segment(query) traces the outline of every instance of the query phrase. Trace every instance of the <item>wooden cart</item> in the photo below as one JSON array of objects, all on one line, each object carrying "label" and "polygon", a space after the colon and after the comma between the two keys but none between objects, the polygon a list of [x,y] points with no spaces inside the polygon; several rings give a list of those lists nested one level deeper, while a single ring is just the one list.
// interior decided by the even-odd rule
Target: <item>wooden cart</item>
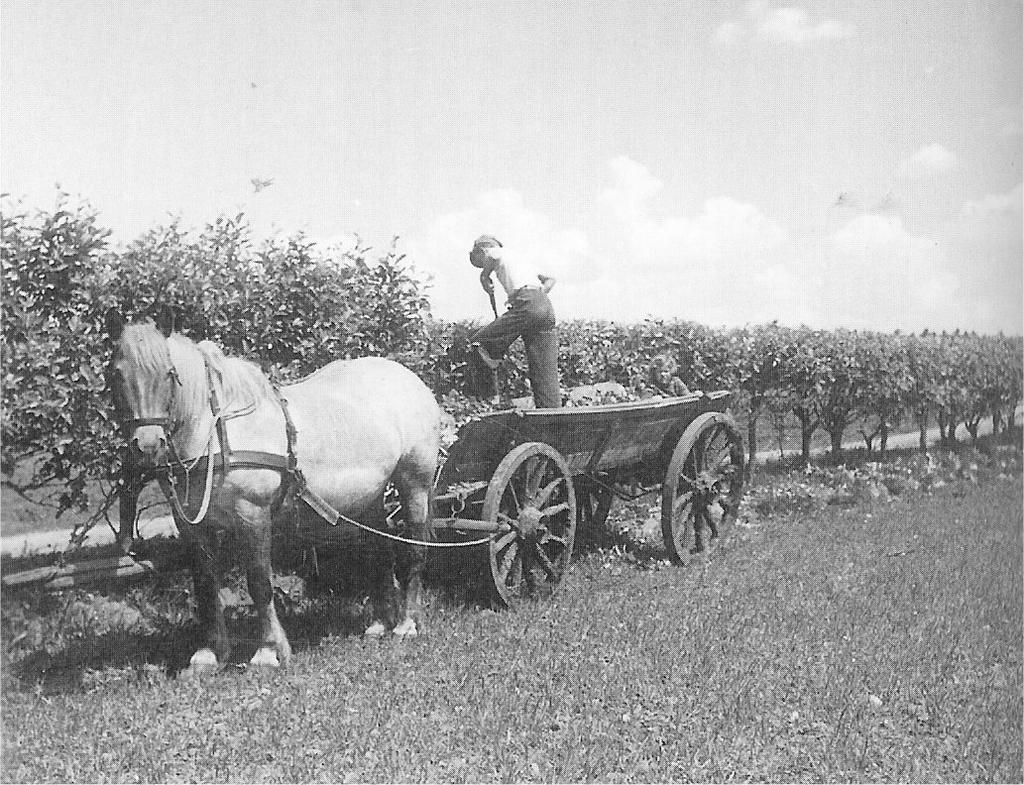
[{"label": "wooden cart", "polygon": [[568,566],[578,525],[590,526],[603,524],[615,497],[633,498],[660,491],[662,531],[669,558],[684,564],[735,521],[744,483],[744,450],[740,433],[727,409],[732,394],[722,391],[676,398],[575,408],[507,411],[479,416],[462,427],[441,468],[435,487],[433,530],[436,539],[491,536],[488,545],[492,576],[500,599],[509,606],[526,597],[549,593],[558,587]]}]

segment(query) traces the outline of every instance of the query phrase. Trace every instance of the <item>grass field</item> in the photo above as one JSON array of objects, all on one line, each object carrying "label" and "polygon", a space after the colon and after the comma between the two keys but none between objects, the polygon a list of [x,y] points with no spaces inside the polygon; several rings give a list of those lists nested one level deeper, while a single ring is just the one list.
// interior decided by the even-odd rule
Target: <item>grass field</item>
[{"label": "grass field", "polygon": [[[704,561],[683,570],[620,548],[583,552],[555,600],[500,614],[440,591],[427,616],[428,635],[412,641],[365,641],[353,635],[352,608],[335,602],[285,621],[297,653],[288,668],[270,673],[231,667],[199,683],[168,676],[187,654],[188,608],[177,581],[133,589],[127,596],[4,594],[3,781],[357,781],[849,781],[1020,782],[1022,776],[1022,487],[1019,473],[904,495],[889,503],[793,508],[746,516],[726,543]],[[61,619],[57,633],[38,628],[42,615]],[[235,624],[235,635],[253,632],[248,619]],[[98,631],[89,614],[105,616],[108,626]]]}]

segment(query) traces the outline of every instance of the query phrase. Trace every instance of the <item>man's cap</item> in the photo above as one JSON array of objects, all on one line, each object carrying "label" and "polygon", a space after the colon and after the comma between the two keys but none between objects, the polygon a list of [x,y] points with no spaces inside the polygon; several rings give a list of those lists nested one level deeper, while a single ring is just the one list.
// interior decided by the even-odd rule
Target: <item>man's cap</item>
[{"label": "man's cap", "polygon": [[474,250],[479,248],[492,247],[502,247],[502,243],[493,236],[484,234],[476,239],[473,246]]}]

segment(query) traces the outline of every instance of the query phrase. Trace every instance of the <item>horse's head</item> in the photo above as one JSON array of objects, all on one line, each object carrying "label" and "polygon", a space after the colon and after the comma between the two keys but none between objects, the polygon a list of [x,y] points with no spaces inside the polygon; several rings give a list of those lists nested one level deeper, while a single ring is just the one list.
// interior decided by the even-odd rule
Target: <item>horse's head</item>
[{"label": "horse's head", "polygon": [[167,340],[173,330],[173,318],[169,313],[161,314],[156,323],[150,321],[128,324],[115,308],[107,312],[106,325],[108,333],[115,345],[108,373],[108,381],[114,400],[116,414],[131,446],[138,450],[146,461],[157,464],[165,460],[170,436],[175,427],[174,404],[181,383],[171,357]]}]

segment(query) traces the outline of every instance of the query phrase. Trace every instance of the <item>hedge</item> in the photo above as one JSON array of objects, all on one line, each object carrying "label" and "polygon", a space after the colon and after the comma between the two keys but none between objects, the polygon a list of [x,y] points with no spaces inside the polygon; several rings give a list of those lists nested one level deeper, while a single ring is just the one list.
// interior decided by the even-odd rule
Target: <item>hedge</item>
[{"label": "hedge", "polygon": [[[60,195],[54,210],[26,210],[6,204],[2,219],[3,312],[2,317],[3,409],[1,466],[4,482],[25,494],[54,500],[59,511],[91,504],[86,488],[93,481],[113,482],[118,464],[118,440],[105,387],[105,367],[110,349],[102,330],[103,315],[111,305],[139,318],[166,304],[176,308],[186,335],[215,340],[227,351],[257,361],[275,383],[286,383],[335,359],[369,355],[390,356],[413,368],[455,415],[476,409],[465,397],[469,336],[477,325],[431,318],[427,286],[395,245],[374,258],[366,246],[340,252],[325,251],[301,234],[256,240],[244,215],[222,216],[199,230],[185,229],[178,220],[151,229],[125,247],[113,247],[93,208]],[[609,380],[637,388],[655,354],[669,353],[678,360],[683,378],[692,388],[737,390],[737,407],[746,414],[750,454],[756,451],[757,420],[791,413],[800,422],[804,458],[809,457],[811,435],[823,429],[838,453],[844,433],[857,421],[869,450],[877,438],[883,451],[889,431],[901,424],[914,423],[922,430],[936,421],[949,441],[961,422],[974,437],[981,418],[992,416],[997,429],[1010,427],[1022,387],[1022,338],[958,332],[912,334],[813,329],[769,324],[722,330],[676,319],[625,324],[594,319],[560,322],[559,367],[563,389]],[[503,371],[502,389],[511,396],[528,394],[522,350],[517,343]]]}]

